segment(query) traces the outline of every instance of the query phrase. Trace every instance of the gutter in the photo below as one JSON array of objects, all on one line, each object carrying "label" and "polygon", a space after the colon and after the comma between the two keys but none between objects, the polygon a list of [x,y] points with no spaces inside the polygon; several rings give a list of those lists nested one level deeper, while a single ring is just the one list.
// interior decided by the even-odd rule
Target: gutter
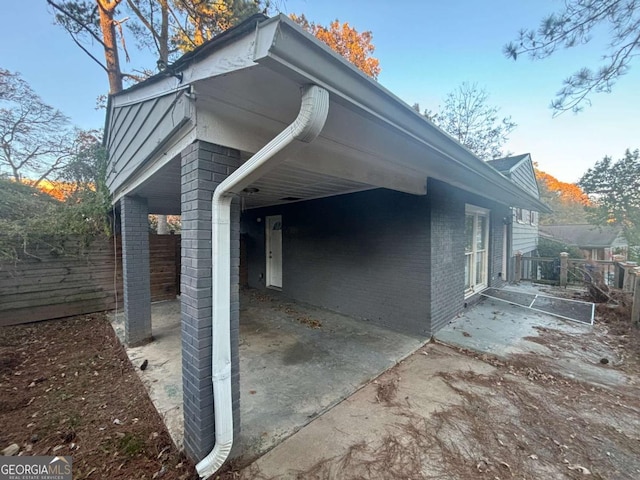
[{"label": "gutter", "polygon": [[291,156],[296,151],[317,138],[324,126],[328,115],[329,103],[329,92],[314,84],[302,88],[302,99],[299,114],[293,122],[221,183],[214,191],[212,201],[212,376],[214,403],[215,443],[213,450],[195,466],[202,479],[211,477],[226,461],[233,445],[233,417],[231,377],[230,318],[230,283],[231,269],[230,262],[231,204],[235,194],[239,193],[246,187]]},{"label": "gutter", "polygon": [[[280,14],[258,24],[254,61],[301,83],[313,83],[329,90],[338,102],[345,102],[355,106],[366,114],[386,124],[406,137],[430,150],[434,154],[433,163],[437,162],[436,158],[453,163],[461,174],[471,177],[463,181],[467,187],[453,182],[450,178],[432,177],[510,207],[521,207],[551,214],[548,206],[516,185],[477,157],[459,142],[416,111],[395,95],[354,67],[313,36],[303,31],[285,15]],[[476,182],[483,181],[505,193],[499,200],[481,188],[468,188]]]}]

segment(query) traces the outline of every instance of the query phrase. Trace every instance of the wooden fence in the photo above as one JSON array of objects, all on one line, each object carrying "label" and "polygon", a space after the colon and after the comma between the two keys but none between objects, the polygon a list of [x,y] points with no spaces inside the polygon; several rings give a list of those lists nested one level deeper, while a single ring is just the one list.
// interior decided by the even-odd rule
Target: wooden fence
[{"label": "wooden fence", "polygon": [[[78,238],[71,238],[65,241],[61,248],[44,243],[21,248],[20,261],[0,263],[0,326],[32,322],[114,309],[122,307],[123,298],[122,293],[121,243],[119,237],[105,238],[94,239],[89,245],[83,245]],[[168,235],[149,235],[150,251],[151,289],[152,301],[173,299],[179,291],[180,253],[180,236]]]}]

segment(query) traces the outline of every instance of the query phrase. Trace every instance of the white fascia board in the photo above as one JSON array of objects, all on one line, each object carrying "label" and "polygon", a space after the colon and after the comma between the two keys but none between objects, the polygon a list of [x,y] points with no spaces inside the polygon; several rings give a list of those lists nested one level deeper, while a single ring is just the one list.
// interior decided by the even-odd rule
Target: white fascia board
[{"label": "white fascia board", "polygon": [[193,82],[221,75],[255,65],[253,60],[255,48],[255,33],[249,33],[211,52],[207,57],[199,59],[179,72],[183,74],[182,81],[175,77],[168,75],[167,77],[129,91],[125,91],[112,97],[112,108],[138,103],[183,89],[188,88]]},{"label": "white fascia board", "polygon": [[304,32],[284,15],[279,15],[258,25],[254,61],[294,78],[301,84],[312,83],[327,89],[332,95],[332,100],[351,105],[387,124],[401,133],[425,146],[433,154],[462,167],[471,177],[468,184],[457,181],[467,189],[481,179],[496,188],[505,195],[496,195],[494,200],[507,205],[520,205],[545,212],[549,208],[533,196],[524,191],[496,171],[455,140],[379,84],[358,70],[311,35]]}]

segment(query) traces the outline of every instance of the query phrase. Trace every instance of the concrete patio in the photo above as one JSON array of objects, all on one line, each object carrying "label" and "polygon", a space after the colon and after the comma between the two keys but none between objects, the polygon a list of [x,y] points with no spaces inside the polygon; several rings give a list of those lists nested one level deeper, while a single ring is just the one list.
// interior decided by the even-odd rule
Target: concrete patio
[{"label": "concrete patio", "polygon": [[[427,340],[399,333],[323,309],[291,301],[274,291],[243,290],[241,294],[240,339],[241,437],[239,441],[246,461],[257,458],[321,414],[352,394],[367,382],[412,353]],[[176,445],[182,447],[183,435],[180,321],[180,304],[177,300],[152,304],[152,324],[154,341],[141,347],[127,348],[127,352],[134,366],[139,367],[147,359],[148,365],[144,371],[137,370],[156,408],[163,418]],[[123,315],[119,312],[112,324],[119,337],[123,338]]]},{"label": "concrete patio", "polygon": [[[540,362],[551,362],[556,370],[568,377],[606,387],[615,387],[627,385],[630,381],[625,374],[609,367],[618,363],[617,353],[599,338],[604,334],[597,324],[593,326],[561,319],[554,316],[489,298],[483,298],[434,335],[434,339],[445,344],[495,356],[504,359],[512,358],[519,355],[537,355]],[[507,290],[531,294],[539,294],[562,297],[568,297],[571,290],[555,287],[534,285],[524,282],[519,285],[509,285]],[[547,341],[542,337],[549,332],[555,337],[552,341]],[[607,365],[601,363],[601,359],[607,359]]]}]

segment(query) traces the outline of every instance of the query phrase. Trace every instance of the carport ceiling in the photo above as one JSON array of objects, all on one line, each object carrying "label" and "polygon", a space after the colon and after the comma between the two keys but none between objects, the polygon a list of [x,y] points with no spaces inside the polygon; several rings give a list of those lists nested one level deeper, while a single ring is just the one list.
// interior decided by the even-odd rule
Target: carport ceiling
[{"label": "carport ceiling", "polygon": [[[242,207],[247,208],[253,208],[331,196],[370,189],[370,185],[365,184],[307,171],[296,167],[290,163],[285,163],[272,171],[251,186],[246,193],[242,194]],[[177,156],[160,169],[152,178],[137,189],[134,194],[147,198],[150,213],[177,215],[181,213],[181,160]]]},{"label": "carport ceiling", "polygon": [[[244,208],[252,208],[331,196],[382,187],[417,194],[426,194],[426,172],[417,170],[413,164],[420,153],[416,147],[388,129],[379,120],[347,106],[332,94],[328,118],[320,136],[297,153],[295,157],[278,166],[250,186],[250,191],[242,195]],[[195,85],[197,138],[213,143],[240,150],[245,160],[275,137],[295,119],[300,107],[300,85],[275,72],[259,65],[220,77],[209,78]],[[150,212],[161,214],[180,214],[180,158],[175,157],[162,166],[157,172],[131,193],[148,198]]]}]

